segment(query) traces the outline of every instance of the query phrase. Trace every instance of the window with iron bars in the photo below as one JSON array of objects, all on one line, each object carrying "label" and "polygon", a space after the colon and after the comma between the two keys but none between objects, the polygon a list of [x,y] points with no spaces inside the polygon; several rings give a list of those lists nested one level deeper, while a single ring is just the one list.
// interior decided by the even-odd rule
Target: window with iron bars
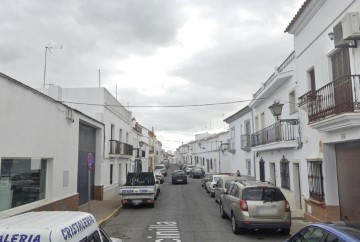
[{"label": "window with iron bars", "polygon": [[290,189],[290,184],[289,167],[289,162],[284,156],[280,161],[281,183],[281,187],[284,188]]},{"label": "window with iron bars", "polygon": [[324,197],[323,178],[322,165],[322,161],[309,161],[307,162],[308,168],[308,176],[309,190],[310,198],[311,198],[318,201],[324,201]]}]

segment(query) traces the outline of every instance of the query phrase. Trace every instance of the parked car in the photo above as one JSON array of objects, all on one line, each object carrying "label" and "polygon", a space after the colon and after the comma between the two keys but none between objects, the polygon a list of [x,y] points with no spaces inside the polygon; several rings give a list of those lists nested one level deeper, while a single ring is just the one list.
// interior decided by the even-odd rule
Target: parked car
[{"label": "parked car", "polygon": [[289,234],[291,225],[291,218],[290,205],[279,188],[273,185],[264,182],[254,181],[236,181],[231,183],[229,189],[220,197],[220,215],[223,219],[229,217],[231,220],[232,231],[236,234],[244,233],[248,229],[281,229],[282,234]]},{"label": "parked car", "polygon": [[211,175],[214,175],[214,173],[207,173],[209,174],[205,174],[205,175],[201,180],[201,186],[205,188],[203,189],[206,189],[206,183]]},{"label": "parked car", "polygon": [[205,176],[205,170],[203,168],[199,167],[194,167],[194,169],[193,167],[189,173],[189,176],[193,178],[201,178]]},{"label": "parked car", "polygon": [[223,193],[228,189],[232,181],[242,181],[247,179],[243,177],[233,176],[227,176],[229,177],[224,176],[219,178],[215,186],[214,191],[215,202],[217,203],[220,202],[220,198]]},{"label": "parked car", "polygon": [[158,164],[160,165],[156,165],[154,169],[154,171],[159,170],[160,170],[160,171],[166,178],[167,174],[167,169],[165,165],[163,164]]},{"label": "parked car", "polygon": [[7,180],[11,182],[11,189],[15,191],[21,191],[23,187],[29,186],[34,184],[33,180],[30,179],[21,174],[12,174],[11,176],[3,175],[0,178],[0,180]]},{"label": "parked car", "polygon": [[194,165],[187,165],[184,171],[185,171],[186,174],[189,174],[191,170],[196,166]]},{"label": "parked car", "polygon": [[172,174],[172,184],[183,183],[183,184],[187,184],[187,177],[184,171],[182,170],[174,170],[174,172]]},{"label": "parked car", "polygon": [[229,175],[222,175],[219,174],[215,175],[211,175],[206,183],[206,189],[209,194],[210,192],[210,196],[213,197],[214,197],[214,193],[215,185],[220,178],[221,177],[226,177]]},{"label": "parked car", "polygon": [[360,241],[360,222],[352,222],[341,221],[337,222],[329,222],[317,223],[309,225],[303,228],[288,239],[287,238],[286,242],[308,241],[312,241],[316,242],[319,241],[343,242],[341,241],[351,242]]},{"label": "parked car", "polygon": [[164,183],[164,179],[165,179],[163,174],[162,174],[160,170],[154,170],[154,174],[155,174],[157,180],[159,180],[162,185]]}]

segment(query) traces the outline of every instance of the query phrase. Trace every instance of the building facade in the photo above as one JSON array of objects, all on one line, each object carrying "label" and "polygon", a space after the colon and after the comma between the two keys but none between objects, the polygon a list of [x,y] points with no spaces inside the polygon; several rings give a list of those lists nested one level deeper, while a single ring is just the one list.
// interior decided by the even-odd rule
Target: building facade
[{"label": "building facade", "polygon": [[294,35],[294,42],[296,57],[296,72],[298,83],[298,88],[300,112],[300,123],[304,124],[303,150],[307,163],[308,180],[309,188],[303,191],[306,195],[305,204],[305,216],[312,220],[328,221],[333,220],[353,221],[360,219],[360,212],[359,208],[360,196],[358,190],[360,183],[360,155],[360,124],[359,101],[360,87],[359,83],[360,57],[359,38],[360,40],[359,21],[360,0],[307,0],[300,9],[288,26],[285,31]]},{"label": "building facade", "polygon": [[[41,210],[77,210],[82,203],[97,196],[96,188],[100,183],[96,178],[102,171],[103,136],[104,124],[62,103],[3,74],[0,74],[0,111],[1,115],[0,124],[1,129],[0,144],[0,158],[1,162],[0,171],[1,176],[0,183],[0,219],[28,211]],[[90,185],[91,193],[87,193]]]},{"label": "building facade", "polygon": [[[132,113],[125,108],[104,88],[62,88],[55,86],[51,86],[42,91],[58,100],[66,103],[76,109],[105,124],[104,137],[105,137],[104,146],[104,150],[102,154],[101,173],[97,173],[95,179],[98,184],[96,188],[99,200],[108,199],[118,195],[119,187],[126,182],[126,173],[134,170],[134,155],[133,146],[134,137],[132,118]],[[135,143],[135,148],[139,145]]]}]

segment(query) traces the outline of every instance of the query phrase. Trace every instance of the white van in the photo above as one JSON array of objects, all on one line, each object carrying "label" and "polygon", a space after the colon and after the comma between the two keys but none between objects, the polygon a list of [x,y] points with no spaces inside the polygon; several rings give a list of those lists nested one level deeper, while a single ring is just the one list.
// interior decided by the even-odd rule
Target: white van
[{"label": "white van", "polygon": [[53,241],[58,242],[62,241],[71,242],[108,242],[112,241],[117,242],[121,242],[121,239],[111,238],[100,228],[99,228],[93,215],[84,212],[58,211],[45,211],[43,212],[30,212],[0,220],[0,242],[18,242],[22,241],[31,242],[44,242]]}]

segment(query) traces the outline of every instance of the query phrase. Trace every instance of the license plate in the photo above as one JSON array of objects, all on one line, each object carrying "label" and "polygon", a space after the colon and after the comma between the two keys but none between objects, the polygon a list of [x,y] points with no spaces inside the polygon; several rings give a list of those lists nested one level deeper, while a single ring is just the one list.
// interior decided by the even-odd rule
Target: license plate
[{"label": "license plate", "polygon": [[257,215],[262,216],[264,216],[276,214],[277,210],[276,207],[272,206],[265,206],[267,207],[261,206],[257,206],[256,211]]},{"label": "license plate", "polygon": [[134,204],[138,204],[142,203],[142,200],[133,200],[132,203]]},{"label": "license plate", "polygon": [[178,182],[183,181],[182,179],[177,179]]}]

